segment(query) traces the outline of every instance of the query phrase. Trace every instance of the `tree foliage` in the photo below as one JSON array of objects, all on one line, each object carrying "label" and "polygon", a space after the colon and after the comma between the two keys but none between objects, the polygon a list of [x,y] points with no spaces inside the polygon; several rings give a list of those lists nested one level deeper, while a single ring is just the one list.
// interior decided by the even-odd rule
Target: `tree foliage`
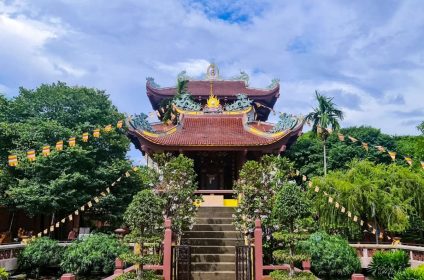
[{"label": "tree foliage", "polygon": [[377,164],[367,161],[354,161],[349,164],[350,169],[346,171],[338,171],[332,172],[326,177],[318,177],[313,180],[314,185],[320,187],[320,192],[316,193],[311,189],[315,210],[319,216],[320,226],[328,230],[339,224],[345,225],[353,230],[359,225],[350,221],[332,204],[328,203],[328,198],[322,194],[326,192],[354,215],[356,215],[367,223],[371,224],[378,230],[396,233],[404,232],[410,226],[409,219],[410,215],[414,213],[422,218],[424,214],[422,205],[424,201],[421,194],[424,190],[424,175],[412,171],[408,168],[393,164],[389,165]]},{"label": "tree foliage", "polygon": [[[91,199],[131,167],[126,157],[130,142],[121,129],[115,129],[109,133],[102,132],[100,139],[91,137],[87,143],[81,141],[82,132],[90,132],[97,128],[102,128],[109,124],[114,125],[124,117],[110,101],[104,91],[83,87],[71,87],[62,82],[51,84],[44,84],[34,90],[21,88],[18,96],[10,100],[0,98],[0,159],[3,163],[0,168],[0,204],[12,209],[21,209],[30,215],[49,214],[64,215]],[[142,185],[140,174],[122,180],[117,188],[90,211],[96,219],[113,223],[118,223],[126,205],[137,190],[133,185]],[[46,144],[54,146],[58,140],[64,140],[66,149],[57,153],[53,147],[49,157],[41,157],[41,147]],[[8,153],[17,154],[21,160],[17,167],[6,167]],[[30,149],[36,149],[38,159],[32,163],[26,160],[26,151]],[[71,136],[77,137],[77,147],[66,148],[66,140]]]},{"label": "tree foliage", "polygon": [[372,260],[368,268],[368,270],[372,276],[373,276],[377,279],[385,280],[388,279],[393,279],[397,272],[405,270],[409,265],[409,254],[404,251],[400,250],[396,250],[394,251],[389,251],[383,252],[381,251],[377,252],[373,255]]}]

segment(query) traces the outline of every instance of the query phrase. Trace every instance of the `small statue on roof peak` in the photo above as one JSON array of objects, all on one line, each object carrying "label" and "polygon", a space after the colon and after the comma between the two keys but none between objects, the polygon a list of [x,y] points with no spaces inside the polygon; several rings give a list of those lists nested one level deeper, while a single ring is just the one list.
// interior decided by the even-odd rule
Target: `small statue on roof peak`
[{"label": "small statue on roof peak", "polygon": [[206,73],[207,78],[210,80],[217,80],[219,77],[219,70],[215,63],[211,63],[208,67]]}]

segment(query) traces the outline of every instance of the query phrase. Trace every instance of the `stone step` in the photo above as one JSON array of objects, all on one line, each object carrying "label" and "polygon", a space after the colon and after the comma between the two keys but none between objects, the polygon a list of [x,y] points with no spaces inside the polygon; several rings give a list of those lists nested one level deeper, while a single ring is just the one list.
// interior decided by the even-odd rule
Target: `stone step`
[{"label": "stone step", "polygon": [[193,254],[192,253],[191,258],[192,263],[199,262],[230,262],[235,263],[235,260],[236,258],[234,254]]},{"label": "stone step", "polygon": [[219,212],[198,212],[196,215],[197,218],[231,218],[232,220],[232,215],[235,213]]},{"label": "stone step", "polygon": [[197,211],[199,212],[197,213],[231,213],[231,214],[235,212],[235,208],[233,207],[199,207]]},{"label": "stone step", "polygon": [[190,231],[188,232],[184,232],[183,237],[184,238],[233,238],[235,239],[241,236],[239,231]]},{"label": "stone step", "polygon": [[234,225],[232,224],[195,224],[193,227],[192,231],[236,231],[236,229]]},{"label": "stone step", "polygon": [[221,217],[217,218],[209,217],[210,218],[203,217],[199,217],[201,218],[196,218],[195,224],[230,224],[234,221],[233,220],[232,218],[225,218]]},{"label": "stone step", "polygon": [[192,263],[191,266],[191,271],[195,272],[196,271],[235,271],[235,263],[233,262],[198,262],[196,263]]},{"label": "stone step", "polygon": [[185,244],[201,246],[235,246],[240,243],[240,245],[242,241],[241,239],[233,238],[184,238]]},{"label": "stone step", "polygon": [[235,250],[236,252],[235,246],[191,246],[191,254],[234,254],[235,256]]},{"label": "stone step", "polygon": [[194,280],[235,280],[236,278],[235,272],[233,271],[222,271],[218,272],[208,271],[206,272],[192,272],[191,275],[191,279]]}]

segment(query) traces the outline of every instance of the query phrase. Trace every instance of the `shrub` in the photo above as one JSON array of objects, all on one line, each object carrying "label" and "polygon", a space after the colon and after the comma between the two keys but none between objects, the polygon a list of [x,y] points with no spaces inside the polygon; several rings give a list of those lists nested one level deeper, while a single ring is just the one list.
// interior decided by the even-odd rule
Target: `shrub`
[{"label": "shrub", "polygon": [[422,265],[416,268],[407,268],[406,270],[397,272],[394,278],[394,280],[424,280],[424,265]]},{"label": "shrub", "polygon": [[276,271],[271,272],[270,275],[273,280],[314,280],[318,279],[311,273],[307,272],[300,272],[296,273],[292,276],[289,276],[289,272],[287,271],[276,270]]},{"label": "shrub", "polygon": [[[141,279],[142,280],[157,280],[162,279],[161,277],[157,275],[152,271],[144,271],[143,275]],[[129,272],[121,275],[114,279],[119,280],[133,280],[138,279],[137,276],[138,275],[134,272]]]},{"label": "shrub", "polygon": [[302,242],[301,246],[311,257],[311,270],[319,277],[334,277],[339,279],[343,277],[348,277],[353,273],[361,269],[360,261],[359,260],[354,249],[350,246],[346,240],[338,236],[331,236],[325,233],[318,232],[311,235],[307,241]]},{"label": "shrub", "polygon": [[5,268],[1,267],[0,268],[0,280],[7,280],[9,276],[9,274],[6,270]]},{"label": "shrub", "polygon": [[98,233],[99,234],[94,234],[83,240],[78,240],[72,243],[67,249],[64,254],[63,259],[60,265],[65,272],[70,272],[76,274],[88,274],[89,272],[109,274],[114,270],[114,262],[117,256],[129,251],[129,249],[120,243],[114,236]]},{"label": "shrub", "polygon": [[406,269],[409,265],[409,257],[407,253],[400,250],[392,251],[376,252],[373,257],[368,269],[372,276],[376,277],[378,279],[382,279],[386,280],[389,279],[393,279],[394,275],[398,272]]},{"label": "shrub", "polygon": [[41,271],[48,267],[54,267],[58,266],[63,255],[64,247],[60,246],[58,242],[47,237],[43,237],[30,241],[29,243],[24,249],[18,258],[18,264],[20,269],[27,271],[31,274],[34,274],[37,279]]}]

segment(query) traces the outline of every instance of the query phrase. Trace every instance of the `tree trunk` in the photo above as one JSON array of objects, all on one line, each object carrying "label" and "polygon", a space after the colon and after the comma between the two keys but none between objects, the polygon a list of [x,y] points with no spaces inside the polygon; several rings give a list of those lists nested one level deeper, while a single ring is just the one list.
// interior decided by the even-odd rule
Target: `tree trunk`
[{"label": "tree trunk", "polygon": [[12,215],[9,226],[9,233],[11,233],[14,221],[15,215],[15,210],[14,212],[13,210]]},{"label": "tree trunk", "polygon": [[327,174],[327,166],[326,151],[326,141],[324,138],[323,143],[323,152],[324,168],[324,176],[328,175]]}]

